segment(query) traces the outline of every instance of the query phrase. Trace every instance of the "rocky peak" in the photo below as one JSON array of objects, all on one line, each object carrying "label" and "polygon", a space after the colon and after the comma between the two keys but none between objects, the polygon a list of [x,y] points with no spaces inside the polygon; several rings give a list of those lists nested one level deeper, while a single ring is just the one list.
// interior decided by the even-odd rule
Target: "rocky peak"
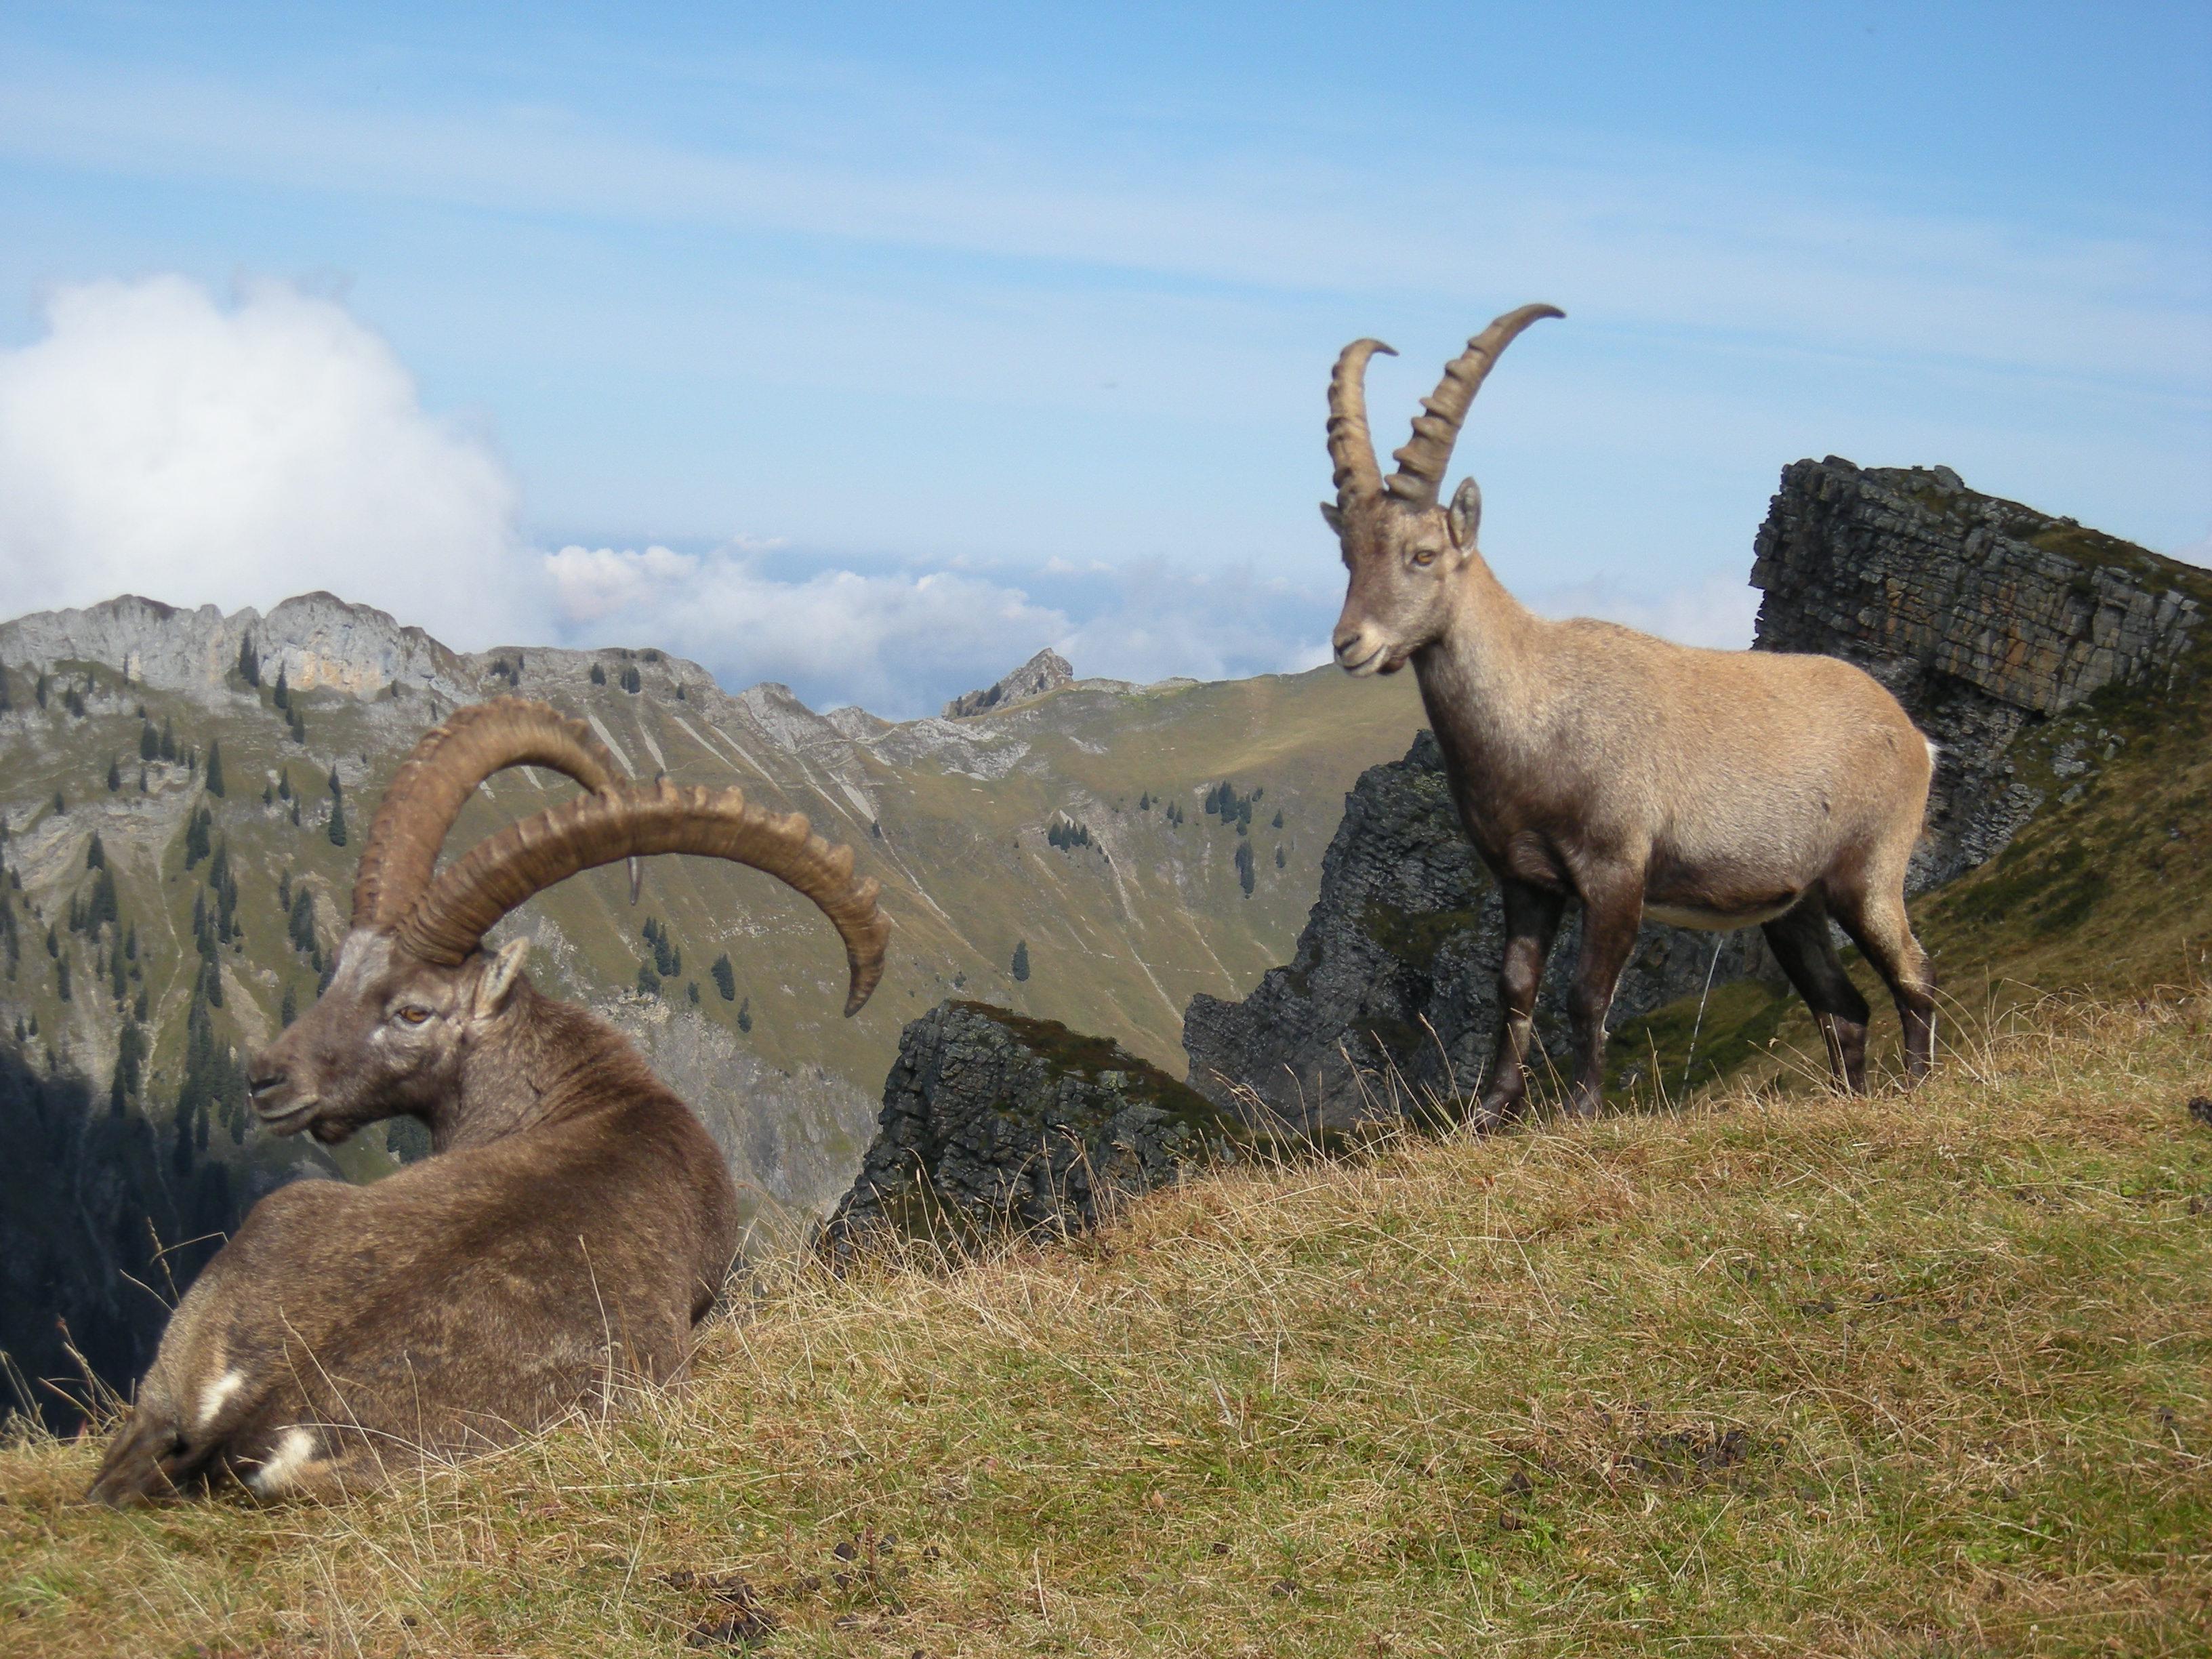
[{"label": "rocky peak", "polygon": [[1074,683],[1071,664],[1048,647],[988,688],[964,694],[946,704],[943,715],[949,719],[970,717],[1039,697]]}]

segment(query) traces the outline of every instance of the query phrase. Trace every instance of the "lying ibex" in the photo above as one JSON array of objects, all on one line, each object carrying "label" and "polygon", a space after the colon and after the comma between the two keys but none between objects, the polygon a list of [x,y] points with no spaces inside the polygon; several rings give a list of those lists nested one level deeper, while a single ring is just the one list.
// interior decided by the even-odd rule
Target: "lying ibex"
[{"label": "lying ibex", "polygon": [[[854,880],[852,854],[811,835],[805,820],[749,807],[738,792],[630,785],[585,727],[542,704],[505,700],[463,709],[422,739],[386,793],[362,852],[349,930],[328,991],[248,1066],[252,1107],[268,1129],[336,1143],[368,1122],[405,1113],[428,1125],[434,1155],[368,1187],[302,1180],[264,1198],[177,1307],[129,1419],[112,1443],[90,1495],[116,1504],[234,1478],[261,1495],[354,1490],[430,1456],[481,1448],[559,1416],[623,1380],[673,1381],[687,1366],[693,1327],[714,1301],[738,1243],[736,1194],[718,1150],[699,1122],[617,1032],[586,1011],[542,997],[521,972],[524,940],[488,955],[479,941],[507,912],[572,873],[636,855],[685,852],[734,860],[777,875],[820,906],[844,938],[854,1012],[879,979],[886,932],[872,880]],[[592,793],[507,827],[432,878],[441,845],[470,792],[497,769],[524,763],[562,771]]]},{"label": "lying ibex", "polygon": [[1533,304],[1498,318],[1448,367],[1388,480],[1381,477],[1365,418],[1363,380],[1369,358],[1390,348],[1365,338],[1344,349],[1331,380],[1328,431],[1338,499],[1322,506],[1351,574],[1334,642],[1336,660],[1354,676],[1390,672],[1413,662],[1462,822],[1501,888],[1505,928],[1499,1049],[1476,1120],[1494,1123],[1520,1109],[1540,970],[1568,896],[1583,901],[1582,947],[1570,1006],[1577,1047],[1571,1109],[1592,1114],[1601,1102],[1605,1018],[1644,917],[1710,930],[1759,924],[1787,975],[1814,1011],[1840,1080],[1863,1089],[1868,1006],[1847,977],[1830,936],[1832,915],[1887,981],[1902,1018],[1908,1077],[1925,1074],[1934,1044],[1934,1006],[1925,957],[1909,927],[1902,893],[1907,863],[1923,824],[1934,752],[1893,696],[1863,671],[1830,657],[1687,648],[1601,621],[1539,619],[1504,591],[1476,548],[1481,497],[1471,477],[1441,507],[1438,494],[1458,430],[1480,386],[1504,346],[1534,320],[1564,313]]}]

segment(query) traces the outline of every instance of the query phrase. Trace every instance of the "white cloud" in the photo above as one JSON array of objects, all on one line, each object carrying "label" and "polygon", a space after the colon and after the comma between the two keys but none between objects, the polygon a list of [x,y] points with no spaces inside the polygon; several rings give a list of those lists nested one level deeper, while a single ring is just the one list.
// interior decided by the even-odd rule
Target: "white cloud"
[{"label": "white cloud", "polygon": [[518,580],[517,487],[485,444],[424,413],[413,380],[387,343],[334,302],[272,282],[252,284],[229,307],[181,276],[63,287],[46,301],[45,337],[0,356],[0,614],[92,603],[131,590],[181,604],[261,606],[318,586],[381,607],[464,647],[530,629],[532,609]]},{"label": "white cloud", "polygon": [[902,715],[932,712],[951,694],[988,682],[1069,629],[1065,613],[1033,604],[1022,589],[958,572],[870,574],[831,568],[792,580],[761,569],[755,546],[740,544],[698,557],[654,546],[641,550],[567,547],[543,557],[565,640],[578,645],[622,642],[659,647],[698,661],[732,690],[766,679],[787,683],[817,708],[855,701],[878,713]]}]

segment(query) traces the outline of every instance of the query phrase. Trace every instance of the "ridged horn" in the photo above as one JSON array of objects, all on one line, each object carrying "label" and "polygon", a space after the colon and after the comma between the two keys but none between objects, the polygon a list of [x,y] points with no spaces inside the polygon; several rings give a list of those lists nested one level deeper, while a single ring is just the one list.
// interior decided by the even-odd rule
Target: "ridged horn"
[{"label": "ridged horn", "polygon": [[1415,507],[1435,505],[1462,422],[1479,388],[1507,344],[1536,319],[1565,317],[1563,310],[1546,303],[1522,306],[1496,319],[1483,332],[1470,339],[1466,351],[1447,366],[1434,395],[1423,400],[1424,414],[1413,419],[1412,438],[1392,456],[1399,468],[1384,484],[1395,498]]},{"label": "ridged horn", "polygon": [[445,838],[469,796],[486,778],[507,767],[528,763],[559,771],[587,789],[603,793],[624,781],[623,769],[584,722],[567,717],[543,702],[509,696],[461,708],[421,738],[387,787],[368,832],[354,889],[352,927],[392,928],[404,916],[428,887]]},{"label": "ridged horn", "polygon": [[1365,411],[1364,379],[1369,360],[1375,355],[1395,356],[1394,349],[1378,340],[1366,337],[1349,343],[1341,352],[1332,374],[1328,393],[1328,441],[1339,507],[1346,507],[1359,498],[1373,498],[1380,494],[1383,486]]},{"label": "ridged horn", "polygon": [[815,903],[836,927],[845,945],[849,972],[848,1016],[865,1004],[881,976],[890,923],[876,905],[879,885],[872,878],[854,878],[854,852],[812,835],[807,819],[748,805],[740,790],[680,787],[664,780],[649,787],[624,782],[511,823],[441,873],[397,929],[397,945],[421,960],[453,966],[465,961],[497,921],[536,894],[581,871],[635,856],[685,853],[727,859],[774,874]]}]

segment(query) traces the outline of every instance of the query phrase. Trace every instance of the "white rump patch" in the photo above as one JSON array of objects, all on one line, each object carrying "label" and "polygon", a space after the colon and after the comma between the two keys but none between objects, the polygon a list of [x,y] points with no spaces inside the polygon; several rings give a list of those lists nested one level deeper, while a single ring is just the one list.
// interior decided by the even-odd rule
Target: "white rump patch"
[{"label": "white rump patch", "polygon": [[297,1426],[286,1430],[271,1455],[246,1479],[252,1488],[263,1496],[276,1496],[297,1482],[305,1468],[316,1459],[319,1448],[312,1431]]},{"label": "white rump patch", "polygon": [[203,1392],[200,1400],[198,1425],[204,1429],[212,1425],[224,1404],[245,1384],[245,1373],[234,1368],[208,1384]]}]

